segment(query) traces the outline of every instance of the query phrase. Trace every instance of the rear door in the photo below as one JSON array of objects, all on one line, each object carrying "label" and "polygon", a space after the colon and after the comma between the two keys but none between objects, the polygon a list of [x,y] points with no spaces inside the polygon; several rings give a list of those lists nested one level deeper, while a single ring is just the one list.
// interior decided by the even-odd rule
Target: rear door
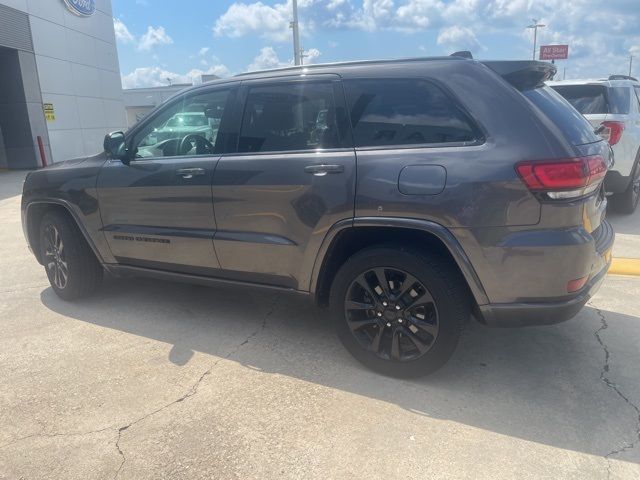
[{"label": "rear door", "polygon": [[218,229],[215,238],[215,247],[226,276],[237,279],[306,290],[316,253],[329,228],[337,221],[354,218],[355,155],[349,133],[342,88],[339,78],[333,75],[303,75],[268,80],[243,82],[239,98],[238,124],[240,131],[236,154],[224,155],[217,166],[213,181],[214,203]]},{"label": "rear door", "polygon": [[211,187],[214,169],[223,150],[228,112],[227,105],[233,103],[234,88],[222,86],[189,93],[173,101],[149,119],[127,139],[128,148],[137,153],[128,165],[119,160],[108,160],[100,172],[97,187],[105,237],[115,258],[122,264],[196,274],[214,274],[220,267],[212,244],[216,226],[213,209]]}]

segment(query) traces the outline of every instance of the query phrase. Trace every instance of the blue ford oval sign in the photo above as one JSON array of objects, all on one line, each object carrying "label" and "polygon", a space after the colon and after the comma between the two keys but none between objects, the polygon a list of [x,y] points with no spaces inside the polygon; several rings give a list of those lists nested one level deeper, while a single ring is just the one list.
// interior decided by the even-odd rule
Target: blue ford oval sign
[{"label": "blue ford oval sign", "polygon": [[86,17],[90,16],[94,14],[96,9],[96,4],[95,0],[63,0],[71,12],[77,15]]}]

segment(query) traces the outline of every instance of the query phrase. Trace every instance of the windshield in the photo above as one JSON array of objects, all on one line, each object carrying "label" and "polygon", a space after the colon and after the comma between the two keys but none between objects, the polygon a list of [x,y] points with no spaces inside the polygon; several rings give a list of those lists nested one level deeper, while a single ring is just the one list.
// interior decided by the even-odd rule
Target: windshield
[{"label": "windshield", "polygon": [[166,127],[189,127],[208,126],[207,118],[203,115],[178,115],[173,117],[167,122]]}]

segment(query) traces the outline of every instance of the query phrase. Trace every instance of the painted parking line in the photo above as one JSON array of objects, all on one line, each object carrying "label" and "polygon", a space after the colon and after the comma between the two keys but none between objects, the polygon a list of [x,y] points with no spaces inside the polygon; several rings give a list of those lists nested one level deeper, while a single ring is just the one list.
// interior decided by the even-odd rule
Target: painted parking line
[{"label": "painted parking line", "polygon": [[640,276],[640,258],[613,258],[611,266],[608,273],[614,275],[625,275]]}]

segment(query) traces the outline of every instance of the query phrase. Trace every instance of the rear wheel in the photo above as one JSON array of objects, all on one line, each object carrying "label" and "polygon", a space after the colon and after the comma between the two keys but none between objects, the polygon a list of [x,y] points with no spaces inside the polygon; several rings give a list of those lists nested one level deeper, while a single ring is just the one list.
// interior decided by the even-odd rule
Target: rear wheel
[{"label": "rear wheel", "polygon": [[632,172],[630,183],[625,192],[612,196],[612,203],[616,211],[625,214],[630,214],[634,213],[640,200],[640,164],[637,161]]},{"label": "rear wheel", "polygon": [[40,241],[41,255],[50,284],[53,289],[59,297],[65,300],[72,300],[84,297],[93,292],[101,283],[103,276],[103,269],[76,225],[67,215],[59,212],[52,212],[44,215],[40,227]]},{"label": "rear wheel", "polygon": [[396,377],[419,377],[433,372],[445,364],[456,348],[462,326],[470,314],[469,301],[467,293],[458,271],[442,258],[416,250],[398,247],[374,247],[356,254],[341,267],[332,286],[330,299],[332,316],[338,336],[349,352],[364,365],[380,373]]}]

